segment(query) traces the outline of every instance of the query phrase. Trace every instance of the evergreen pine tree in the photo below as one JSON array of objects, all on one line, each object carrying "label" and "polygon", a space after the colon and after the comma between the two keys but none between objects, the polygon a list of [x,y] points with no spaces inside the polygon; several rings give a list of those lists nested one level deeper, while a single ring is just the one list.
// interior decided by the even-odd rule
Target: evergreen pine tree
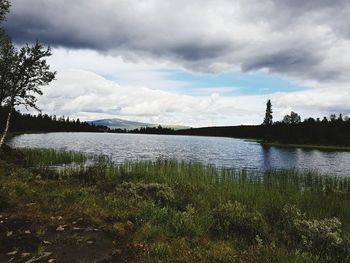
[{"label": "evergreen pine tree", "polygon": [[273,123],[272,108],[272,104],[270,98],[267,102],[266,106],[266,110],[265,117],[263,123],[263,125],[272,125]]}]

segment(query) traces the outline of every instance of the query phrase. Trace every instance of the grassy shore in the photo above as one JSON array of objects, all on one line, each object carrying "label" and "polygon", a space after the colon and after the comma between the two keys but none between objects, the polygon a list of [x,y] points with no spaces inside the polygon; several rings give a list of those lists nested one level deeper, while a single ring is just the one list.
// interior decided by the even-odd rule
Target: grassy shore
[{"label": "grassy shore", "polygon": [[[94,158],[94,165],[84,165],[89,157],[78,153],[38,149],[7,149],[0,162],[0,261],[21,262],[32,259],[47,260],[54,259],[58,262],[289,262],[349,262],[350,220],[350,178],[322,176],[312,172],[301,172],[294,170],[271,170],[262,175],[255,175],[245,171],[225,170],[194,163],[167,161],[128,163],[117,165],[103,157]],[[58,169],[50,168],[52,164],[66,164],[74,161],[75,166],[65,166]]]}]

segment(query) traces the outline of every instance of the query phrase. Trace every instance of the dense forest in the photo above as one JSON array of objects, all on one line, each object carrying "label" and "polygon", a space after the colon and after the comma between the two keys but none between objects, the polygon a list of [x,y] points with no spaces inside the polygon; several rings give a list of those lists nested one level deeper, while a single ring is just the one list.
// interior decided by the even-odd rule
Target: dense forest
[{"label": "dense forest", "polygon": [[178,131],[174,133],[181,135],[217,136],[243,138],[260,139],[269,142],[275,142],[293,144],[306,144],[325,145],[350,146],[350,120],[335,120],[325,119],[322,121],[318,121],[310,118],[302,122],[296,123],[291,123],[277,122],[271,125],[241,126],[215,127],[198,128]]},{"label": "dense forest", "polygon": [[[23,114],[17,111],[13,111],[10,126],[10,131],[13,132],[99,132],[122,133],[130,133],[153,134],[174,134],[174,129],[168,128],[163,128],[162,126],[154,127],[143,127],[136,129],[131,130],[121,129],[111,129],[105,126],[97,126],[91,123],[86,122],[82,122],[78,119],[70,119],[72,118],[61,116],[63,117],[52,116],[45,114],[40,113],[36,115],[27,114]],[[0,128],[3,132],[5,125],[6,117],[8,113],[8,109],[0,107]]]},{"label": "dense forest", "polygon": [[[63,117],[50,116],[46,114],[30,115],[32,114],[22,114],[17,111],[13,111],[11,120],[10,131],[13,132],[100,132],[105,131],[108,127],[91,125],[86,122],[82,122],[78,119],[76,120]],[[0,108],[0,128],[3,132],[5,125],[6,117],[8,110],[4,108]]]}]

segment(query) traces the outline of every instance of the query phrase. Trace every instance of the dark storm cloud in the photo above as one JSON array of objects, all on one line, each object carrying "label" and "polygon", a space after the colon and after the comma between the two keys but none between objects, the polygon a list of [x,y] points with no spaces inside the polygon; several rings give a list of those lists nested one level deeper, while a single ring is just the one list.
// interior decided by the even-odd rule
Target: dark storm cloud
[{"label": "dark storm cloud", "polygon": [[304,69],[320,62],[321,58],[305,52],[298,50],[285,50],[287,51],[270,54],[267,54],[263,56],[253,58],[242,65],[242,69],[245,71],[257,70],[263,68],[267,68],[274,72],[279,72],[292,71],[296,68],[302,68]]},{"label": "dark storm cloud", "polygon": [[[135,56],[139,59],[148,58],[166,60],[195,71],[214,72],[238,67],[246,71],[265,69],[301,80],[322,81],[333,80],[344,76],[349,69],[350,57],[346,55],[349,51],[350,4],[348,0],[273,0],[269,1],[245,0],[232,2],[227,0],[188,1],[140,0],[142,1],[82,0],[69,1],[65,0],[12,0],[13,7],[6,26],[16,43],[32,42],[37,39],[52,46],[62,46],[68,48],[86,48],[125,57]],[[337,62],[337,57],[343,54],[342,63]]]}]

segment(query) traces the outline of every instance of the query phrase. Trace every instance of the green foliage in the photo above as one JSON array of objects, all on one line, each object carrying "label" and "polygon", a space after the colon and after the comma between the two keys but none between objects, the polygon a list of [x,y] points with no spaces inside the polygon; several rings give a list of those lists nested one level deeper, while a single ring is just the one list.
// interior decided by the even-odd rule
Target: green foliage
[{"label": "green foliage", "polygon": [[171,252],[171,246],[165,243],[155,243],[151,248],[149,257],[156,261],[166,260],[170,256]]},{"label": "green foliage", "polygon": [[284,229],[284,237],[288,237],[289,242],[300,250],[309,253],[317,258],[326,262],[346,262],[349,257],[349,246],[344,240],[342,232],[342,225],[339,219],[335,218],[327,218],[319,220],[315,219],[311,220],[295,206],[286,205],[283,209],[282,214],[282,225]]},{"label": "green foliage", "polygon": [[181,236],[191,236],[198,235],[201,231],[201,230],[198,224],[196,216],[196,212],[193,206],[189,205],[188,204],[185,211],[180,211],[175,213],[170,222],[170,229],[175,233]]},{"label": "green foliage", "polygon": [[29,148],[20,148],[16,151],[23,156],[22,160],[23,164],[30,167],[33,166],[47,166],[67,164],[74,163],[82,163],[87,161],[87,156],[81,153],[77,152],[70,151],[70,152],[50,149],[46,149],[36,148],[37,149]]},{"label": "green foliage", "polygon": [[213,210],[213,214],[214,222],[211,230],[213,234],[219,237],[226,238],[239,237],[251,241],[255,239],[257,235],[263,237],[267,237],[267,227],[265,222],[261,214],[255,211],[248,211],[247,207],[236,201],[234,202],[228,201],[227,203],[221,204]]},{"label": "green foliage", "polygon": [[5,17],[9,10],[10,4],[8,0],[1,0],[0,3],[0,24],[4,19],[5,21]]},{"label": "green foliage", "polygon": [[301,123],[301,119],[300,115],[292,111],[290,115],[285,115],[282,121],[283,123],[288,124],[292,124],[290,125],[297,124]]},{"label": "green foliage", "polygon": [[[314,172],[302,172],[295,170],[271,170],[262,175],[257,175],[244,171],[218,169],[195,163],[164,161],[115,164],[104,158],[95,158],[92,166],[79,165],[75,166],[63,166],[57,170],[53,169],[48,177],[48,169],[42,164],[65,160],[69,161],[73,158],[59,157],[60,153],[46,154],[39,149],[21,150],[18,158],[26,160],[29,166],[42,163],[34,169],[9,163],[9,159],[0,162],[0,203],[5,211],[18,211],[22,213],[42,213],[46,216],[53,214],[69,218],[90,218],[102,224],[104,229],[115,236],[114,224],[120,225],[124,232],[123,240],[130,240],[143,249],[134,250],[147,262],[326,262],[347,262],[349,246],[347,240],[350,236],[350,178],[322,176]],[[130,220],[133,227],[128,230],[126,226]],[[30,209],[25,205],[30,204]]]},{"label": "green foliage", "polygon": [[138,183],[128,182],[124,182],[116,187],[116,194],[122,194],[127,196],[131,198],[142,200],[143,198],[147,198],[155,201],[156,203],[165,205],[173,201],[175,197],[173,191],[170,187],[165,184],[153,183]]}]

